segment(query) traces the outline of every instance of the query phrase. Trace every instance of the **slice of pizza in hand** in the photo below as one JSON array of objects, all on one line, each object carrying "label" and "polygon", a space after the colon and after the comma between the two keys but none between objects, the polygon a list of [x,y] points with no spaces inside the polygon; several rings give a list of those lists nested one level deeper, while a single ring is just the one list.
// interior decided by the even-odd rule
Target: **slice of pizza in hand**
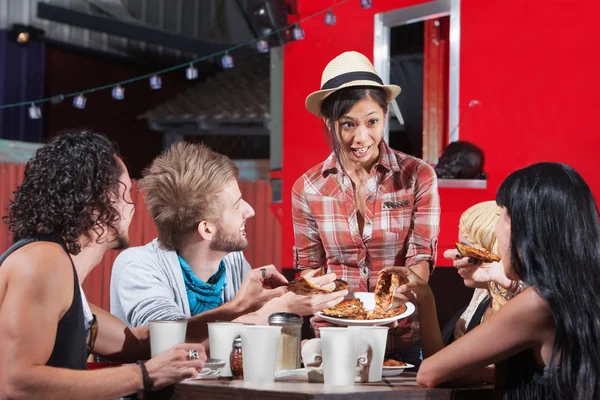
[{"label": "slice of pizza in hand", "polygon": [[349,285],[345,280],[339,279],[335,279],[334,284],[335,282],[335,289],[332,291],[335,292],[347,289]]},{"label": "slice of pizza in hand", "polygon": [[375,301],[375,307],[374,309],[375,313],[388,310],[392,307],[395,290],[401,285],[403,281],[398,273],[392,272],[380,271],[374,295]]},{"label": "slice of pizza in hand", "polygon": [[288,284],[288,289],[292,292],[298,295],[310,296],[320,294],[325,294],[335,292],[346,289],[349,284],[345,281],[341,279],[337,279],[334,281],[335,287],[333,290],[319,285],[304,277],[299,277],[293,281]]},{"label": "slice of pizza in hand", "polygon": [[456,247],[461,257],[467,257],[475,259],[487,263],[500,261],[502,259],[497,255],[492,253],[486,250],[460,244],[461,243],[456,243]]},{"label": "slice of pizza in hand", "polygon": [[298,295],[309,296],[320,294],[332,293],[331,289],[324,288],[312,282],[304,277],[299,277],[293,281],[288,284],[288,289],[292,292]]}]

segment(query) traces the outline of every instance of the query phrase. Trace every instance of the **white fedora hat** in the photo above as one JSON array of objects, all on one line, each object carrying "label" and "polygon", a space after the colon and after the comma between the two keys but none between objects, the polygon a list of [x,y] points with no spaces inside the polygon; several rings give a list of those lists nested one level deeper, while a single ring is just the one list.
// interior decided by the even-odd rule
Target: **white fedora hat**
[{"label": "white fedora hat", "polygon": [[377,74],[374,67],[367,57],[360,53],[353,51],[349,51],[341,54],[328,63],[323,72],[321,80],[321,90],[316,91],[307,96],[305,103],[307,110],[318,116],[322,116],[320,112],[321,105],[325,98],[335,91],[343,88],[355,86],[370,86],[383,88],[387,95],[387,103],[391,102],[401,91],[400,87],[396,85],[384,85],[382,80]]}]

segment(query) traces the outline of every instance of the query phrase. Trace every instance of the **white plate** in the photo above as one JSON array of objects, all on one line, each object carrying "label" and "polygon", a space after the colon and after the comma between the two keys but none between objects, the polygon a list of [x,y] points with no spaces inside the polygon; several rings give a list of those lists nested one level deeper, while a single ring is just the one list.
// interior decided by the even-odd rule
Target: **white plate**
[{"label": "white plate", "polygon": [[[343,326],[360,326],[381,325],[385,325],[410,316],[415,310],[415,306],[410,302],[404,303],[407,307],[405,312],[394,317],[382,319],[362,320],[356,320],[332,317],[325,315],[321,312],[314,313],[314,315],[330,323]],[[366,292],[354,292],[349,294],[344,298],[347,300],[357,298],[361,300],[366,311],[372,310],[375,306],[374,293]],[[396,303],[396,299],[393,306],[396,307],[401,303]]]},{"label": "white plate", "polygon": [[220,377],[221,373],[220,371],[207,368],[205,368],[194,378],[189,378],[192,380],[204,380],[217,379]]},{"label": "white plate", "polygon": [[208,368],[214,370],[215,370],[219,368],[223,368],[226,364],[227,363],[223,360],[218,359],[208,358],[205,363],[203,367]]},{"label": "white plate", "polygon": [[405,366],[383,366],[382,375],[384,377],[388,377],[397,376],[401,374],[405,369],[410,368],[414,368],[414,365],[410,364],[406,364]]}]

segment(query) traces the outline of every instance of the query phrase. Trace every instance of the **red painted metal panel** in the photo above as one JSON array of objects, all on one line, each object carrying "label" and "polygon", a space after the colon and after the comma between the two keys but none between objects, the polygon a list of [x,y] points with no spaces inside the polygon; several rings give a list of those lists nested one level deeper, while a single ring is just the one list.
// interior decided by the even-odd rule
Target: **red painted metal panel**
[{"label": "red painted metal panel", "polygon": [[[246,257],[251,265],[255,267],[273,263],[277,265],[281,255],[281,226],[269,208],[269,200],[271,196],[271,189],[268,181],[240,182],[240,189],[244,198],[255,210],[256,216],[248,220],[247,227],[249,245],[245,253]],[[113,262],[120,251],[108,251],[102,261],[88,276],[83,286],[87,298],[89,302],[108,310],[110,304],[109,289]],[[135,213],[130,228],[130,246],[138,246],[146,244],[157,236],[156,227],[145,206],[143,193],[137,191],[137,182],[133,181],[132,200],[135,205]],[[24,169],[24,164],[13,164],[1,163],[0,168],[0,209],[5,216],[13,192],[22,180]],[[0,226],[0,252],[5,250],[12,244],[12,236],[3,222]]]}]

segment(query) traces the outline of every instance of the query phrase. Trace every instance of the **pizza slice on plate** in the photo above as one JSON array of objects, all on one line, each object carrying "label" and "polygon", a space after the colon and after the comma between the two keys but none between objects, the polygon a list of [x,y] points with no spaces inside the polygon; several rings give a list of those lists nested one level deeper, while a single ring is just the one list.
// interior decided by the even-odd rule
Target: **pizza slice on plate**
[{"label": "pizza slice on plate", "polygon": [[366,312],[360,299],[356,298],[348,300],[344,300],[335,306],[324,310],[321,312],[325,315],[336,318],[344,318],[358,320],[362,320],[366,319]]},{"label": "pizza slice on plate", "polygon": [[461,257],[468,257],[476,259],[486,263],[500,261],[501,259],[500,257],[486,250],[463,245],[456,242],[456,247]]}]

